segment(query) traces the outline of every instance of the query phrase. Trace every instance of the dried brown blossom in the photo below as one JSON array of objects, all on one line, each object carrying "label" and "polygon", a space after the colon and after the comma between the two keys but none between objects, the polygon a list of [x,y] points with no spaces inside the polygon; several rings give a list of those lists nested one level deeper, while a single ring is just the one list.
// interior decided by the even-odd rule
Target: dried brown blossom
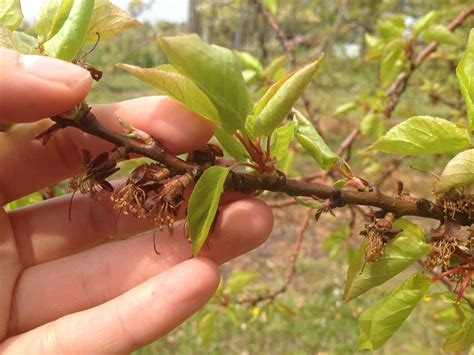
[{"label": "dried brown blossom", "polygon": [[98,197],[98,193],[104,190],[109,192],[113,192],[113,187],[106,179],[119,170],[116,166],[117,162],[126,156],[124,148],[120,148],[110,152],[104,152],[98,155],[96,158],[92,160],[90,152],[85,150],[82,151],[83,155],[84,164],[86,167],[86,174],[73,177],[69,183],[69,187],[75,191],[79,191],[84,194],[89,193],[92,197],[96,198]]},{"label": "dried brown blossom", "polygon": [[402,230],[400,229],[394,228],[392,224],[394,218],[393,214],[389,213],[384,217],[386,218],[375,219],[369,224],[365,225],[365,230],[361,231],[361,235],[365,236],[366,240],[365,259],[367,263],[375,262],[384,254],[384,250],[386,243]]}]

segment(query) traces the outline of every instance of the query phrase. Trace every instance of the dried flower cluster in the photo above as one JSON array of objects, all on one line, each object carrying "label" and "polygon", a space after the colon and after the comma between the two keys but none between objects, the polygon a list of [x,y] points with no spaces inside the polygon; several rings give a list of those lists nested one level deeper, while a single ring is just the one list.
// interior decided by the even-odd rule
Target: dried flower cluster
[{"label": "dried flower cluster", "polygon": [[386,243],[402,230],[401,229],[393,227],[392,223],[394,219],[394,215],[392,213],[388,213],[385,218],[375,219],[369,224],[365,225],[365,229],[359,233],[366,238],[365,261],[369,263],[377,261],[383,254]]}]

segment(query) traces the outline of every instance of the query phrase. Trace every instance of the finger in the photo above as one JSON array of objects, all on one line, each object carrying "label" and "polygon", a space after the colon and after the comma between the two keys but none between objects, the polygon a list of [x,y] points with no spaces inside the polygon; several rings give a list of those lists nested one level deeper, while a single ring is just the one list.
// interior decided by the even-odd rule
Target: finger
[{"label": "finger", "polygon": [[[111,149],[112,145],[98,138],[85,134],[74,128],[63,129],[55,133],[45,146],[34,138],[52,124],[50,120],[44,120],[36,123],[15,126],[13,130],[2,135],[0,142],[0,166],[7,167],[0,171],[0,185],[2,189],[0,196],[0,202],[4,204],[62,180],[78,173],[84,169],[84,165],[81,150],[85,149],[91,151],[93,156],[104,150]],[[117,120],[119,117],[156,138],[166,149],[175,154],[179,154],[199,148],[207,142],[212,135],[213,124],[209,121],[205,120],[170,98],[153,96],[136,99],[113,104],[99,105],[93,109],[101,123],[117,132],[122,130]],[[15,180],[15,184],[10,183]]]},{"label": "finger", "polygon": [[7,331],[9,315],[10,315],[13,294],[12,290],[14,289],[16,281],[23,268],[21,264],[13,232],[9,224],[8,217],[4,210],[0,208],[0,286],[0,342],[5,338]]},{"label": "finger", "polygon": [[23,353],[27,350],[31,353],[127,353],[139,348],[166,334],[194,313],[210,299],[218,286],[219,274],[216,265],[212,262],[203,258],[195,258],[179,264],[153,277],[120,296],[94,308],[77,313],[71,314],[21,335],[12,338],[5,342],[1,351],[15,353]]},{"label": "finger", "polygon": [[[10,224],[15,236],[19,253],[22,263],[26,267],[67,256],[114,239],[123,239],[154,228],[153,224],[146,220],[119,213],[113,206],[109,193],[104,192],[98,200],[79,193],[72,198],[70,194],[18,209],[9,212]],[[225,192],[222,197],[220,203],[225,204],[248,196],[232,192]],[[184,218],[187,205],[187,200],[178,211],[177,220]],[[120,182],[113,185],[120,186]]]},{"label": "finger", "polygon": [[45,56],[33,55],[24,55],[12,50],[0,48],[0,94],[0,122],[4,124],[35,121],[47,117],[64,112],[81,102],[87,94],[92,84],[92,78],[88,71],[74,64]]},{"label": "finger", "polygon": [[[11,334],[17,334],[70,313],[90,308],[114,298],[143,281],[191,257],[192,253],[190,245],[183,233],[184,229],[177,225],[172,236],[158,232],[156,238],[156,248],[161,255],[155,255],[153,241],[153,231],[141,236],[122,241],[102,245],[93,249],[64,258],[34,266],[25,270],[17,282],[9,328]],[[221,264],[259,246],[271,233],[273,222],[271,209],[259,199],[247,199],[235,202],[221,208],[214,232],[210,235],[208,246],[200,255]],[[48,307],[43,307],[47,300]]]}]

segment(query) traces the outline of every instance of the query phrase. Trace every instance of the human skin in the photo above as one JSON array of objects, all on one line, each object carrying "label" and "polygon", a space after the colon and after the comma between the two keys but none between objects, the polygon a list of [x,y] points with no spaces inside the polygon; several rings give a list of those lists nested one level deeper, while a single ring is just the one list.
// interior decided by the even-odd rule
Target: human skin
[{"label": "human skin", "polygon": [[[270,234],[274,220],[270,208],[260,200],[226,192],[208,248],[192,259],[191,247],[184,236],[182,223],[175,228],[172,236],[167,232],[156,232],[156,247],[160,255],[154,253],[152,226],[147,222],[116,214],[106,194],[98,201],[77,193],[72,204],[72,222],[68,218],[70,195],[56,198],[9,212],[0,211],[0,353],[71,353],[130,352],[162,336],[177,326],[207,302],[218,286],[219,274],[217,266],[260,245]],[[0,197],[1,205],[75,175],[83,169],[82,149],[87,149],[94,155],[112,148],[110,144],[76,130],[68,128],[55,133],[46,146],[33,138],[51,125],[51,121],[43,118],[66,111],[84,99],[92,84],[89,73],[75,65],[46,57],[22,56],[14,51],[0,48],[0,124],[19,123],[12,131],[0,134]],[[104,126],[120,131],[117,116],[154,137],[170,152],[179,154],[199,148],[212,136],[213,125],[169,98],[156,96],[135,99],[123,102],[93,106],[93,111]]]}]

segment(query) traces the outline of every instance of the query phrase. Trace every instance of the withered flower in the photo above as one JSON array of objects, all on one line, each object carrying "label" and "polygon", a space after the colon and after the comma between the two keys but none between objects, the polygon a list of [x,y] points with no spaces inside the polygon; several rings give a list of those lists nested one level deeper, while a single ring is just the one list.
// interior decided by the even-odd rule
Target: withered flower
[{"label": "withered flower", "polygon": [[154,222],[157,227],[161,230],[165,227],[171,232],[178,212],[180,207],[184,201],[184,190],[192,182],[192,178],[188,173],[183,175],[174,177],[163,183],[159,189],[154,194],[150,194],[144,204],[145,216]]},{"label": "withered flower", "polygon": [[163,167],[158,164],[143,164],[134,169],[127,180],[125,185],[117,189],[112,196],[112,200],[114,203],[114,207],[126,214],[130,214],[136,217],[144,218],[146,214],[145,212],[144,205],[149,193],[152,193],[156,189],[161,187],[160,183],[164,179],[168,178],[170,173],[168,169]]},{"label": "withered flower", "polygon": [[365,229],[359,234],[365,236],[366,241],[365,256],[365,261],[369,263],[377,261],[384,253],[386,243],[402,230],[401,229],[393,227],[392,222],[394,218],[393,214],[389,213],[383,218],[375,219],[369,224],[365,225]]},{"label": "withered flower", "polygon": [[117,162],[124,157],[125,153],[123,149],[120,148],[111,152],[104,152],[100,154],[92,161],[90,151],[82,150],[84,163],[86,167],[86,174],[73,177],[69,183],[69,187],[75,191],[79,191],[84,194],[89,192],[93,198],[98,198],[98,193],[104,190],[109,192],[113,192],[113,187],[106,179],[119,170],[116,166]]}]

